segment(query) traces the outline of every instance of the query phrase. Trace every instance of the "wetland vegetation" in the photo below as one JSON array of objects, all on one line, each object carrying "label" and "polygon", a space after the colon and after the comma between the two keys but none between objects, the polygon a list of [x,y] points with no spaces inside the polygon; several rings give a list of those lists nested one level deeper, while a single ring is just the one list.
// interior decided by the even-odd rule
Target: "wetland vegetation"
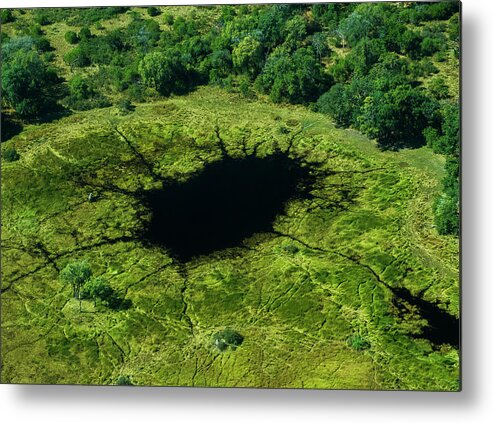
[{"label": "wetland vegetation", "polygon": [[2,383],[258,387],[459,391],[459,202],[460,144],[459,71],[460,10],[458,2],[404,3],[256,5],[200,7],[118,7],[71,9],[2,10],[2,279],[1,283]]}]

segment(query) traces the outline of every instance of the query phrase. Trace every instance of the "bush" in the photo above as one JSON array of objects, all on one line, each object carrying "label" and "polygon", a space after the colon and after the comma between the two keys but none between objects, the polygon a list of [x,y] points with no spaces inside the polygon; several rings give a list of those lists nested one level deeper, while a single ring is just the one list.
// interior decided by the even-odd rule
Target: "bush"
[{"label": "bush", "polygon": [[0,13],[0,21],[3,25],[4,24],[16,21],[15,20],[15,18],[11,9],[2,9]]},{"label": "bush", "polygon": [[20,156],[16,149],[13,147],[9,147],[5,149],[2,154],[3,159],[7,162],[12,162],[16,161],[20,159]]},{"label": "bush", "polygon": [[440,235],[453,235],[457,236],[459,233],[459,202],[458,193],[455,195],[451,195],[444,193],[436,200],[434,205],[435,219],[435,224]]},{"label": "bush", "polygon": [[64,37],[66,41],[70,44],[77,44],[80,40],[79,36],[73,31],[67,31]]},{"label": "bush", "polygon": [[52,23],[52,22],[49,16],[49,12],[46,12],[42,9],[40,9],[35,12],[34,17],[34,21],[38,24],[42,26],[48,25]]},{"label": "bush", "polygon": [[424,144],[425,140],[423,132],[427,126],[435,127],[437,125],[439,105],[437,101],[428,97],[421,91],[404,84],[386,92],[378,91],[369,96],[365,101],[359,121],[362,131],[370,137],[376,140],[381,149],[397,149],[405,147],[418,147]]},{"label": "bush", "polygon": [[130,377],[126,375],[122,375],[118,377],[116,381],[116,385],[123,386],[133,386],[133,384],[131,381]]},{"label": "bush", "polygon": [[169,14],[165,14],[164,17],[164,21],[167,25],[172,26],[174,23],[174,19],[173,15]]},{"label": "bush", "polygon": [[324,70],[315,55],[311,47],[298,49],[292,54],[282,47],[277,49],[269,56],[261,73],[255,81],[257,88],[262,92],[268,94],[272,101],[278,103],[284,101],[292,103],[305,103],[316,100],[324,90],[330,86],[330,81]]},{"label": "bush", "polygon": [[135,106],[133,105],[129,99],[124,99],[120,101],[119,101],[117,105],[118,110],[120,113],[121,114],[126,115],[135,110]]},{"label": "bush", "polygon": [[359,334],[354,334],[356,335],[352,335],[348,338],[347,342],[349,346],[357,351],[361,351],[370,348],[370,344],[366,338],[365,338]]},{"label": "bush", "polygon": [[80,46],[79,46],[69,51],[64,57],[64,60],[69,66],[74,67],[86,67],[91,64],[91,60],[87,51]]},{"label": "bush", "polygon": [[235,349],[243,343],[244,337],[237,332],[229,328],[224,329],[224,330],[217,333],[213,336],[213,341],[214,345],[219,351],[223,352],[229,348],[234,351]]},{"label": "bush", "polygon": [[36,52],[32,51],[18,50],[7,53],[9,60],[5,60],[2,64],[2,91],[3,97],[15,110],[21,117],[30,119],[37,118],[48,111],[55,105],[54,88],[58,82],[58,78],[54,70],[47,66]]},{"label": "bush", "polygon": [[161,14],[161,11],[157,8],[153,6],[147,8],[147,12],[149,16],[153,17],[157,16]]},{"label": "bush", "polygon": [[181,57],[177,51],[170,50],[165,52],[156,51],[148,54],[143,58],[139,64],[139,72],[143,82],[147,86],[156,89],[161,95],[169,95],[172,93],[179,93],[184,92],[187,87],[188,74]]}]

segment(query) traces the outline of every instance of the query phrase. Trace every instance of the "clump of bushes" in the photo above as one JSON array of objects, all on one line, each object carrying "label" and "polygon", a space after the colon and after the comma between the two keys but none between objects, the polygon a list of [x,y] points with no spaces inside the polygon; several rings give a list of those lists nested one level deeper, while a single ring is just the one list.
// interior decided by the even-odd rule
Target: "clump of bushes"
[{"label": "clump of bushes", "polygon": [[0,13],[0,21],[3,25],[4,24],[16,21],[15,20],[15,18],[11,9],[2,9]]},{"label": "clump of bushes", "polygon": [[147,12],[149,16],[153,17],[157,16],[161,14],[161,11],[157,8],[153,6],[147,8]]},{"label": "clump of bushes", "polygon": [[217,333],[213,337],[213,341],[214,345],[220,352],[224,352],[229,348],[234,351],[239,346],[243,343],[244,338],[242,335],[230,328],[227,328]]},{"label": "clump of bushes", "polygon": [[98,302],[102,305],[112,309],[128,309],[131,305],[130,301],[122,298],[116,292],[103,277],[98,277],[92,278],[92,271],[87,261],[83,260],[69,263],[61,271],[59,276],[62,281],[71,285],[74,298],[79,299],[79,311],[82,311],[82,300],[90,299],[94,301],[94,305],[97,306]]},{"label": "clump of bushes", "polygon": [[67,31],[64,37],[66,41],[70,44],[77,44],[80,40],[79,36],[73,31]]},{"label": "clump of bushes", "polygon": [[16,161],[20,159],[20,156],[16,149],[13,147],[9,147],[5,149],[2,154],[3,159],[7,162],[12,162]]},{"label": "clump of bushes", "polygon": [[347,343],[349,346],[357,351],[361,351],[370,348],[370,344],[368,340],[366,338],[359,334],[355,334],[351,336],[347,339]]},{"label": "clump of bushes", "polygon": [[118,102],[117,106],[119,113],[125,115],[130,113],[134,111],[135,110],[135,106],[133,105],[129,99],[124,99]]}]

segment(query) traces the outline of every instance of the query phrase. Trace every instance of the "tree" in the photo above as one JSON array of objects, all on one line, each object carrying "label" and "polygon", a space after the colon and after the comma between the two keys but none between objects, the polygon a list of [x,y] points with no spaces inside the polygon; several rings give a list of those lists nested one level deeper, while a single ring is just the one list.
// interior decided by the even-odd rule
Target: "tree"
[{"label": "tree", "polygon": [[157,8],[153,6],[151,6],[147,8],[147,12],[149,16],[153,17],[157,16],[161,14],[161,11]]},{"label": "tree", "polygon": [[284,101],[295,103],[303,103],[316,100],[323,91],[328,88],[330,82],[321,65],[317,59],[311,47],[298,49],[292,55],[281,46],[274,51],[269,57],[261,73],[258,77],[255,83],[258,89],[263,92],[269,94],[271,100],[277,103]]},{"label": "tree", "polygon": [[2,90],[3,96],[6,101],[21,117],[30,119],[39,117],[56,103],[53,94],[55,84],[58,83],[58,77],[53,69],[47,66],[36,52],[32,51],[26,51],[22,49],[17,51],[12,54],[9,53],[9,60],[4,60],[2,66]]},{"label": "tree", "polygon": [[65,62],[72,68],[77,67],[85,67],[91,65],[91,60],[88,53],[86,48],[82,46],[78,46],[67,53],[64,57]]},{"label": "tree", "polygon": [[263,55],[263,51],[261,43],[257,40],[250,36],[247,36],[240,41],[236,47],[234,47],[232,54],[232,59],[234,67],[239,71],[243,73],[246,73],[251,76],[255,76],[262,67]]},{"label": "tree", "polygon": [[169,51],[163,52],[155,51],[146,55],[139,64],[139,73],[145,85],[155,89],[162,95],[168,95],[174,92],[181,92],[186,86],[185,81],[187,77],[187,72],[178,53],[174,51]]},{"label": "tree", "polygon": [[317,111],[331,116],[339,126],[347,127],[351,124],[351,120],[353,112],[353,105],[348,97],[346,87],[342,84],[335,84],[331,89],[322,95],[317,102]]},{"label": "tree", "polygon": [[319,60],[323,59],[322,58],[327,56],[330,52],[330,51],[327,40],[327,34],[322,32],[318,32],[313,35],[312,40],[312,46]]},{"label": "tree", "polygon": [[84,285],[81,293],[83,298],[89,298],[94,300],[95,307],[98,299],[104,302],[111,301],[111,298],[115,295],[114,291],[104,278],[98,277],[91,279],[87,282]]},{"label": "tree", "polygon": [[3,25],[4,24],[16,21],[15,20],[15,18],[12,12],[12,9],[2,9],[0,13],[0,21]]},{"label": "tree", "polygon": [[85,261],[76,261],[68,264],[65,268],[61,270],[60,275],[60,279],[65,283],[69,283],[72,287],[74,299],[75,298],[79,300],[79,311],[81,311],[81,302],[82,298],[81,295],[81,291],[84,286],[89,280],[91,276],[91,270],[89,264]]},{"label": "tree", "polygon": [[419,90],[406,85],[397,87],[388,92],[377,91],[366,99],[359,119],[362,131],[376,140],[381,149],[397,149],[405,147],[415,147],[423,145],[425,140],[423,132],[426,127],[436,124],[438,106],[437,102],[429,98]]},{"label": "tree", "polygon": [[93,91],[88,83],[86,78],[77,73],[69,82],[69,89],[71,97],[76,101],[79,101],[90,98],[93,93]]},{"label": "tree", "polygon": [[66,41],[70,44],[77,44],[80,40],[79,36],[73,31],[67,31],[64,37]]}]

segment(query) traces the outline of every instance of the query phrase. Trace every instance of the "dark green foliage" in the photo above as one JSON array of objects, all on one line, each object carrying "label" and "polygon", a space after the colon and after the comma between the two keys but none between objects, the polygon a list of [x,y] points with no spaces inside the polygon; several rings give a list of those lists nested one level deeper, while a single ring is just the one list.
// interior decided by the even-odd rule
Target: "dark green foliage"
[{"label": "dark green foliage", "polygon": [[65,62],[72,68],[89,66],[91,64],[91,60],[89,56],[88,52],[84,47],[78,46],[67,53],[64,57]]},{"label": "dark green foliage", "polygon": [[328,37],[326,33],[322,32],[318,32],[313,34],[312,41],[312,45],[313,49],[319,60],[323,58],[328,56],[331,52],[331,51],[328,45]]},{"label": "dark green foliage", "polygon": [[243,343],[244,338],[242,335],[230,328],[227,328],[217,333],[213,337],[213,343],[216,348],[221,352],[225,351],[229,348],[234,351],[239,346]]},{"label": "dark green foliage", "polygon": [[106,20],[126,12],[130,8],[126,7],[87,7],[85,8],[54,8],[38,9],[36,16],[36,20],[41,24],[39,20],[50,23],[65,22],[72,26],[76,26],[91,25],[103,20]]},{"label": "dark green foliage", "polygon": [[133,386],[133,384],[129,376],[125,375],[122,375],[118,377],[116,381],[116,385],[123,386]]},{"label": "dark green foliage", "polygon": [[263,48],[260,42],[252,37],[248,36],[240,41],[237,46],[233,49],[232,56],[233,65],[236,70],[241,73],[245,73],[251,76],[257,75],[261,69],[263,64]]},{"label": "dark green foliage", "polygon": [[38,24],[42,26],[48,25],[52,23],[52,20],[49,13],[46,9],[39,9],[35,11],[34,16],[34,21]]},{"label": "dark green foliage", "polygon": [[12,162],[16,161],[20,159],[20,155],[14,147],[9,147],[5,149],[4,149],[2,153],[2,158],[7,162]]},{"label": "dark green foliage", "polygon": [[149,16],[153,17],[157,16],[161,14],[161,11],[157,8],[153,6],[149,7],[146,10]]},{"label": "dark green foliage", "polygon": [[39,117],[53,108],[55,104],[54,94],[54,89],[59,80],[54,70],[46,65],[38,54],[33,51],[27,51],[23,49],[19,49],[16,51],[9,51],[6,55],[9,59],[2,62],[2,92],[5,100],[21,117],[30,119]]},{"label": "dark green foliage", "polygon": [[357,351],[361,351],[370,348],[370,344],[366,339],[366,338],[359,334],[354,334],[356,335],[352,335],[348,338],[347,342],[349,346]]},{"label": "dark green foliage", "polygon": [[364,38],[350,52],[346,59],[348,62],[353,74],[357,76],[365,75],[370,71],[371,67],[379,61],[381,55],[386,52],[384,41],[377,39],[370,39]]},{"label": "dark green foliage", "polygon": [[329,91],[325,93],[318,99],[316,107],[317,111],[331,116],[339,126],[347,127],[351,125],[353,115],[354,105],[350,100],[346,89],[343,84],[334,84]]},{"label": "dark green foliage", "polygon": [[431,95],[438,100],[442,100],[448,98],[449,96],[449,90],[444,79],[441,77],[433,77],[430,81],[428,87],[428,89]]},{"label": "dark green foliage", "polygon": [[459,141],[460,133],[460,122],[459,105],[456,103],[445,103],[442,110],[442,115],[441,134],[437,131],[432,134],[428,134],[429,140],[428,144],[433,150],[435,152],[439,154],[458,156],[460,143]]},{"label": "dark green foliage", "polygon": [[129,99],[124,99],[117,103],[117,105],[118,109],[121,114],[128,114],[135,110],[135,106],[133,105]]},{"label": "dark green foliage", "polygon": [[437,118],[438,103],[429,98],[422,92],[409,86],[400,86],[388,92],[377,91],[370,97],[366,99],[359,120],[362,131],[372,138],[376,140],[381,149],[396,149],[404,147],[419,147],[425,143],[423,132],[426,127],[435,125]]},{"label": "dark green foliage", "polygon": [[174,18],[173,15],[169,14],[165,14],[164,17],[164,21],[167,25],[172,26],[174,22]]},{"label": "dark green foliage", "polygon": [[282,47],[277,49],[269,56],[262,72],[256,80],[256,85],[258,89],[264,93],[268,94],[272,101],[277,102],[287,101],[293,103],[304,103],[316,100],[321,93],[330,86],[330,81],[316,57],[311,47],[298,49],[292,54]]},{"label": "dark green foliage", "polygon": [[458,1],[441,1],[432,3],[418,2],[412,4],[408,15],[410,22],[415,24],[426,21],[441,20],[449,19],[452,15],[458,12],[460,6]]},{"label": "dark green foliage", "polygon": [[76,261],[68,264],[65,268],[61,270],[59,276],[62,282],[70,284],[72,288],[74,298],[79,299],[79,311],[81,311],[82,307],[81,301],[82,297],[82,291],[84,286],[89,280],[91,276],[91,270],[89,264],[85,261]]},{"label": "dark green foliage", "polygon": [[15,17],[14,17],[12,9],[2,9],[0,12],[0,21],[3,25],[4,24],[16,21],[15,20]]},{"label": "dark green foliage", "polygon": [[459,205],[459,194],[458,191],[450,194],[444,192],[438,197],[434,205],[435,223],[438,232],[443,235],[453,235],[458,236],[460,228]]},{"label": "dark green foliage", "polygon": [[139,65],[139,72],[143,82],[149,87],[156,89],[161,95],[168,95],[172,93],[177,93],[184,92],[187,88],[189,81],[187,71],[180,53],[174,50],[170,50],[165,52],[160,52],[156,51],[148,54],[142,59]]},{"label": "dark green foliage", "polygon": [[101,300],[102,302],[107,301],[114,295],[114,291],[109,285],[106,280],[100,277],[90,279],[87,283],[85,283],[81,291],[82,298],[87,299],[93,299],[96,306],[97,300]]},{"label": "dark green foliage", "polygon": [[1,117],[1,143],[8,140],[21,132],[23,128],[22,124],[18,121],[14,120],[11,115],[5,113],[5,110],[2,110]]},{"label": "dark green foliage", "polygon": [[70,44],[77,44],[80,40],[79,36],[73,31],[67,31],[64,37],[66,41]]},{"label": "dark green foliage", "polygon": [[80,40],[82,41],[86,41],[90,40],[93,36],[90,30],[87,26],[85,26],[81,28],[78,35]]},{"label": "dark green foliage", "polygon": [[98,85],[94,78],[86,78],[81,75],[77,74],[70,80],[68,85],[69,89],[69,96],[64,99],[65,106],[75,110],[89,110],[95,108],[109,107],[112,104],[102,95],[101,91],[96,88]]},{"label": "dark green foliage", "polygon": [[364,38],[377,38],[380,34],[384,21],[384,15],[381,10],[386,6],[384,5],[366,4],[359,4],[356,8],[347,18],[341,21],[338,30],[339,34],[346,40],[347,40],[350,46],[355,46],[358,42]]}]

